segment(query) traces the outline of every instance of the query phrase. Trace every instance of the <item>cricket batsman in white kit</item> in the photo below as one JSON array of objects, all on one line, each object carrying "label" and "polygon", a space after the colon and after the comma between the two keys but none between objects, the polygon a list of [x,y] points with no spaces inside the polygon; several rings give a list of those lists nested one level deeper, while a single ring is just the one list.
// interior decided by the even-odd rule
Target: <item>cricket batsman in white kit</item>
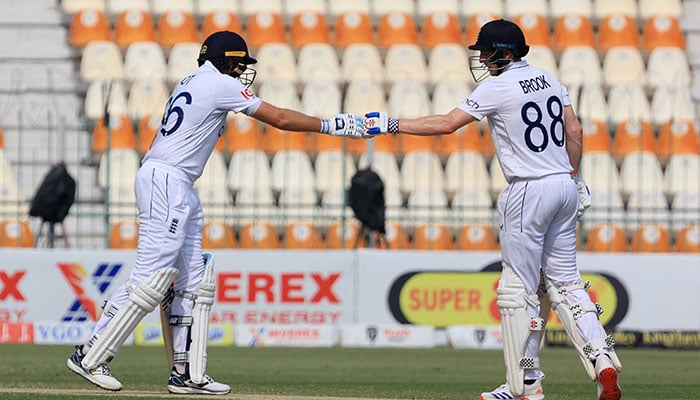
[{"label": "cricket batsman in white kit", "polygon": [[212,255],[202,252],[203,213],[199,197],[193,186],[201,174],[223,130],[228,111],[243,113],[280,129],[291,131],[312,131],[361,139],[364,133],[363,117],[347,114],[337,114],[334,118],[322,119],[272,105],[261,100],[249,89],[257,72],[248,66],[257,62],[249,54],[244,38],[234,32],[222,31],[211,35],[203,42],[198,60],[199,68],[181,80],[172,93],[166,105],[160,127],[150,149],[143,159],[135,181],[135,192],[139,214],[139,236],[136,263],[127,281],[110,296],[88,342],[79,346],[66,363],[70,370],[105,390],[118,391],[123,386],[111,373],[109,364],[124,341],[144,316],[163,303],[172,332],[172,349],[165,350],[172,355],[173,364],[167,386],[170,393],[226,395],[231,389],[229,385],[217,382],[205,373],[207,357],[206,350],[209,318],[216,290]]},{"label": "cricket batsman in white kit", "polygon": [[529,50],[521,29],[511,21],[494,20],[481,27],[476,43],[468,48],[480,52],[479,56],[470,57],[470,69],[476,81],[492,77],[479,85],[468,98],[447,114],[400,120],[379,112],[365,114],[366,134],[390,134],[437,135],[453,133],[465,125],[487,117],[497,157],[508,184],[498,197],[499,231],[503,269],[497,292],[503,334],[506,383],[492,391],[481,393],[481,399],[514,399],[543,400],[544,396],[541,382],[544,377],[538,355],[545,321],[540,317],[540,303],[537,292],[542,273],[551,305],[572,341],[590,378],[597,383],[599,400],[617,400],[621,398],[621,390],[617,382],[621,364],[613,348],[614,342],[598,321],[599,307],[591,301],[581,280],[576,259],[576,219],[590,204],[589,188],[577,174],[582,152],[582,130],[571,104],[567,90],[553,75],[522,60]]}]

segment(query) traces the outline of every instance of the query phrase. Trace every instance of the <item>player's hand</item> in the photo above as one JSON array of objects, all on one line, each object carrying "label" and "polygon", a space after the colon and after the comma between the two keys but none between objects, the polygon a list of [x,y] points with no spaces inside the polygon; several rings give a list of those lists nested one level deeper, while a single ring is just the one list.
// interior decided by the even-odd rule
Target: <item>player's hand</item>
[{"label": "player's hand", "polygon": [[364,134],[364,118],[355,114],[343,113],[338,113],[331,121],[331,128],[329,134],[333,136],[345,136],[357,139],[362,138]]},{"label": "player's hand", "polygon": [[366,136],[371,136],[381,134],[388,134],[388,125],[389,119],[387,113],[383,112],[370,112],[365,114],[364,127],[365,132]]},{"label": "player's hand", "polygon": [[588,186],[583,179],[578,176],[573,177],[577,187],[579,198],[579,204],[577,216],[581,218],[584,213],[591,205],[591,199],[590,190]]}]

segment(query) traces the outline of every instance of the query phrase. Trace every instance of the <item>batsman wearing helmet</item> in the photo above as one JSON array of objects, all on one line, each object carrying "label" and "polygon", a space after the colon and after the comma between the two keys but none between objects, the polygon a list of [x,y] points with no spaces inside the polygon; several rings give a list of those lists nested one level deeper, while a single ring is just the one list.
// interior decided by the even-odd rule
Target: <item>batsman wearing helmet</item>
[{"label": "batsman wearing helmet", "polygon": [[455,132],[462,126],[487,117],[497,157],[508,184],[498,197],[499,235],[502,254],[502,273],[497,290],[497,301],[503,330],[506,383],[492,391],[481,394],[481,399],[544,399],[539,356],[540,337],[545,322],[540,316],[540,303],[537,293],[541,273],[544,277],[548,300],[562,322],[576,349],[590,378],[597,383],[599,400],[616,400],[622,398],[617,376],[622,366],[614,350],[612,338],[607,336],[598,318],[599,307],[592,302],[582,283],[576,260],[576,219],[590,204],[590,192],[578,173],[582,150],[582,130],[571,104],[567,90],[553,75],[522,60],[529,50],[522,31],[515,23],[502,19],[488,22],[481,28],[476,43],[468,47],[480,53],[470,58],[470,70],[476,81],[491,77],[482,83],[460,104],[447,114],[411,119],[392,119],[384,113],[372,112],[365,114],[366,135],[385,134],[440,135]]},{"label": "batsman wearing helmet", "polygon": [[134,186],[139,214],[139,235],[136,263],[127,281],[110,296],[88,342],[78,347],[66,364],[72,371],[105,390],[118,391],[123,386],[111,373],[109,364],[124,341],[144,316],[162,304],[172,331],[172,348],[165,349],[172,355],[173,364],[167,385],[169,392],[179,394],[226,394],[231,390],[228,385],[217,382],[205,373],[207,357],[206,351],[209,316],[215,297],[215,276],[213,270],[213,256],[202,252],[203,213],[199,197],[193,186],[201,174],[223,130],[228,111],[243,113],[280,129],[292,131],[314,131],[332,135],[359,138],[363,136],[363,117],[347,114],[337,114],[333,119],[320,119],[293,110],[276,107],[259,99],[249,88],[255,77],[255,70],[249,67],[257,61],[250,56],[245,40],[235,32],[223,31],[211,34],[202,44],[198,60],[199,68],[181,80],[172,93],[166,105],[159,130],[138,171]]}]

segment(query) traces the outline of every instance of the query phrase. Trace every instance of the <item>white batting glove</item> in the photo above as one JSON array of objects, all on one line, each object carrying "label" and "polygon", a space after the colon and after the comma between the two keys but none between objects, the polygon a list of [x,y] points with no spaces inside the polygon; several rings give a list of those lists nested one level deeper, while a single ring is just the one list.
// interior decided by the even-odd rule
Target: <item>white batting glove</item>
[{"label": "white batting glove", "polygon": [[365,114],[364,128],[365,130],[365,136],[371,136],[381,134],[388,134],[386,133],[397,134],[399,131],[399,118],[389,118],[386,112],[370,112]]},{"label": "white batting glove", "polygon": [[364,118],[355,114],[343,113],[338,113],[334,118],[322,119],[321,132],[329,134],[333,136],[347,136],[356,139],[362,138],[364,135]]},{"label": "white batting glove", "polygon": [[577,216],[581,218],[584,213],[591,205],[591,199],[590,190],[588,186],[580,176],[575,176],[574,179],[577,187],[579,198],[579,204]]}]

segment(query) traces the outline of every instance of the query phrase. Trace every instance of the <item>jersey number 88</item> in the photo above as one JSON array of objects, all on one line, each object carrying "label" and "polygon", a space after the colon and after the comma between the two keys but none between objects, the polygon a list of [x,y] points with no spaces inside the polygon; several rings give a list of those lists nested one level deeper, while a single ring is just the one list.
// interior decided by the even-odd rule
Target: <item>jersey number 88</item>
[{"label": "jersey number 88", "polygon": [[[527,126],[524,133],[526,146],[534,152],[541,152],[545,150],[548,145],[550,135],[554,144],[559,147],[563,146],[565,141],[564,131],[563,108],[560,98],[552,96],[547,99],[546,106],[546,110],[551,120],[549,129],[542,123],[543,115],[541,108],[537,103],[531,101],[524,104],[521,110],[521,117],[523,121]],[[540,131],[542,139],[540,144],[535,144],[532,137],[534,131]],[[534,110],[535,118],[531,118],[531,110]],[[556,132],[558,126],[560,132]],[[560,139],[556,134],[560,133]]]}]

